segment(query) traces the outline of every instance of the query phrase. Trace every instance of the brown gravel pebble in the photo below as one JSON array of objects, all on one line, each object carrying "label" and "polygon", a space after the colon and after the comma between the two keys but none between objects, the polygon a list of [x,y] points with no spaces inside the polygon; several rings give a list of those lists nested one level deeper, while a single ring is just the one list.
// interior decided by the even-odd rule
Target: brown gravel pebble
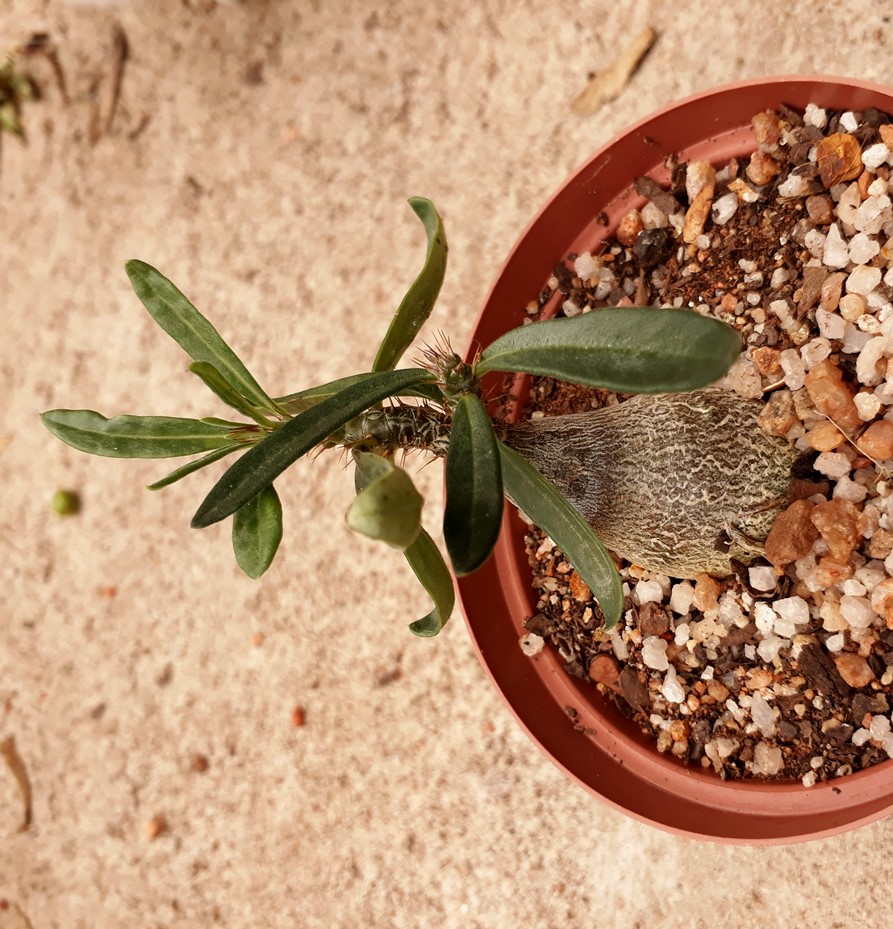
[{"label": "brown gravel pebble", "polygon": [[855,653],[849,652],[842,652],[834,657],[834,661],[840,675],[847,684],[854,688],[862,688],[867,686],[871,681],[875,679],[875,675],[865,658]]},{"label": "brown gravel pebble", "polygon": [[780,352],[776,349],[763,346],[752,349],[752,359],[760,374],[765,377],[776,378],[781,374],[782,370],[780,362]]},{"label": "brown gravel pebble", "polygon": [[630,247],[636,244],[638,236],[644,229],[644,224],[639,211],[634,209],[625,215],[619,224],[616,235],[617,239],[622,244]]},{"label": "brown gravel pebble", "polygon": [[715,169],[708,162],[693,162],[689,167],[689,172],[697,176],[701,180],[697,191],[685,215],[682,237],[685,243],[693,244],[702,232],[712,206],[715,188]]},{"label": "brown gravel pebble", "polygon": [[785,436],[799,421],[794,406],[793,395],[790,390],[782,389],[772,393],[759,416],[760,427],[769,435],[778,436]]},{"label": "brown gravel pebble", "polygon": [[748,179],[758,186],[762,186],[770,182],[773,178],[777,176],[780,170],[779,164],[769,155],[758,150],[751,157],[745,172]]},{"label": "brown gravel pebble", "polygon": [[693,600],[693,604],[696,609],[703,611],[715,608],[718,603],[718,598],[721,588],[719,582],[714,578],[706,574],[699,574],[696,581]]},{"label": "brown gravel pebble", "polygon": [[829,420],[820,420],[806,435],[806,440],[810,447],[820,452],[833,451],[846,441],[844,434]]},{"label": "brown gravel pebble", "polygon": [[820,177],[826,188],[830,188],[844,181],[856,178],[862,171],[861,148],[857,139],[848,133],[839,132],[828,136],[820,141],[817,150],[817,161]]},{"label": "brown gravel pebble", "polygon": [[773,525],[766,542],[766,558],[774,565],[786,565],[806,556],[819,536],[819,530],[810,518],[815,505],[802,499],[795,501],[779,514]]},{"label": "brown gravel pebble", "polygon": [[865,454],[877,461],[886,461],[893,458],[893,423],[886,420],[881,420],[870,425],[858,440],[858,446]]},{"label": "brown gravel pebble", "polygon": [[812,367],[805,377],[804,384],[812,402],[819,411],[828,417],[848,434],[852,434],[863,425],[853,400],[856,390],[843,380],[843,373],[833,361],[825,359]]},{"label": "brown gravel pebble", "polygon": [[150,840],[154,840],[166,832],[168,828],[167,819],[162,815],[156,815],[150,819],[146,826],[146,832],[147,836]]},{"label": "brown gravel pebble", "polygon": [[616,686],[620,675],[620,668],[618,662],[613,656],[606,654],[599,654],[590,663],[588,671],[590,678],[593,682],[603,684],[612,688]]},{"label": "brown gravel pebble", "polygon": [[818,530],[828,547],[831,557],[842,563],[846,562],[860,541],[860,513],[855,504],[849,501],[837,498],[817,504],[812,510],[810,517],[813,524]]},{"label": "brown gravel pebble", "polygon": [[893,531],[882,529],[876,529],[869,542],[869,553],[872,558],[882,560],[889,556],[893,550]]},{"label": "brown gravel pebble", "polygon": [[568,578],[568,582],[571,594],[577,601],[586,602],[590,600],[592,595],[590,589],[585,583],[576,571],[572,571]]},{"label": "brown gravel pebble", "polygon": [[806,198],[806,208],[809,219],[817,225],[827,225],[831,223],[833,219],[833,211],[834,203],[831,198],[825,195],[814,195]]},{"label": "brown gravel pebble", "polygon": [[660,604],[649,602],[639,607],[638,626],[644,636],[661,636],[668,632],[670,625],[668,613]]}]

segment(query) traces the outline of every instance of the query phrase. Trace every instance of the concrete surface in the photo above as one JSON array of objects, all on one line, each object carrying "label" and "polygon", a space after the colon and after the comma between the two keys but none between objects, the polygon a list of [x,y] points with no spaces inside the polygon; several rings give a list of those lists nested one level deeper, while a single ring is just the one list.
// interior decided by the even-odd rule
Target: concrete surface
[{"label": "concrete surface", "polygon": [[[260,583],[241,576],[231,557],[226,527],[192,533],[187,523],[211,476],[200,474],[157,495],[143,490],[167,464],[92,459],[65,448],[42,429],[36,415],[52,405],[176,415],[220,415],[223,409],[185,370],[186,358],[142,312],[121,269],[125,258],[142,257],[170,275],[217,324],[272,393],[283,393],[361,369],[422,258],[421,230],[404,200],[429,195],[443,211],[452,248],[448,280],[428,332],[443,328],[461,345],[505,253],[544,199],[591,151],[624,125],[681,96],[749,75],[822,71],[881,81],[889,77],[891,4],[835,0],[771,5],[746,0],[632,3],[471,0],[437,3],[284,2],[0,0],[0,51],[42,30],[57,44],[70,99],[66,105],[45,60],[29,64],[45,95],[26,112],[29,147],[5,139],[0,167],[0,591],[0,738],[14,737],[33,784],[34,824],[18,833],[22,805],[8,769],[0,776],[0,926],[66,927],[571,927],[830,927],[886,925],[893,822],[883,822],[836,839],[779,849],[717,847],[672,837],[609,810],[562,776],[523,735],[478,665],[460,617],[436,640],[414,640],[404,624],[429,609],[400,557],[350,535],[341,520],[353,490],[337,456],[301,463],[281,483],[288,535],[275,565]],[[573,97],[648,23],[660,38],[628,88],[589,119],[571,113]],[[106,132],[115,26],[124,29],[130,50],[114,120]],[[62,520],[48,506],[57,487],[76,487],[84,497],[81,516]],[[435,524],[441,487],[438,467],[419,472]],[[167,831],[150,839],[152,818],[165,817]],[[294,707],[305,708],[305,726],[293,725]],[[196,754],[207,757],[207,772],[193,770]]]}]

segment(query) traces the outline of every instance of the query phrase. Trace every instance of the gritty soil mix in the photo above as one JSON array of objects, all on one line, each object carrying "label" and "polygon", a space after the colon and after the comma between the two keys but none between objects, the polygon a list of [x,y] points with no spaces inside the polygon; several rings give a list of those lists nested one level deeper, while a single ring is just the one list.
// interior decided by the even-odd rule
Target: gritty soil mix
[{"label": "gritty soil mix", "polygon": [[[784,502],[760,557],[728,577],[671,578],[619,560],[626,600],[624,620],[610,635],[601,631],[597,602],[550,538],[533,526],[525,538],[538,601],[520,646],[533,656],[546,644],[558,650],[568,673],[593,684],[656,740],[658,750],[727,778],[799,779],[807,786],[860,770],[893,757],[893,481],[893,345],[893,119],[876,111],[832,112],[810,105],[804,113],[786,108],[754,115],[757,149],[749,159],[732,161],[717,171],[707,163],[668,160],[669,185],[638,177],[635,185],[645,204],[627,214],[599,254],[569,255],[527,310],[527,319],[575,315],[618,304],[686,306],[720,318],[739,330],[746,348],[722,386],[764,403],[760,424],[769,435],[784,436],[802,453],[789,501]],[[596,409],[627,398],[535,377],[524,415],[534,417]]]}]

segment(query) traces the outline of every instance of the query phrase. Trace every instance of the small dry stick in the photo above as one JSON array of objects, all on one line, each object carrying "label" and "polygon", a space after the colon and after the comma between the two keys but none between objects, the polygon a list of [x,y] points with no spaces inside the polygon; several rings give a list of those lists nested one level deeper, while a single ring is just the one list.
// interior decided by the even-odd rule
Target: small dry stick
[{"label": "small dry stick", "polygon": [[621,93],[656,40],[658,35],[652,27],[646,27],[614,62],[608,69],[595,76],[572,104],[573,111],[582,116],[592,115],[605,103]]},{"label": "small dry stick", "polygon": [[109,134],[116,114],[122,87],[125,67],[129,54],[129,45],[126,34],[120,26],[116,26],[113,37],[114,47],[114,52],[112,82],[112,93],[110,105],[104,128],[104,134]]},{"label": "small dry stick", "polygon": [[19,831],[23,832],[28,829],[32,821],[32,793],[31,786],[24,763],[16,747],[14,737],[11,736],[0,742],[0,754],[16,781],[22,796],[24,808],[23,819]]}]

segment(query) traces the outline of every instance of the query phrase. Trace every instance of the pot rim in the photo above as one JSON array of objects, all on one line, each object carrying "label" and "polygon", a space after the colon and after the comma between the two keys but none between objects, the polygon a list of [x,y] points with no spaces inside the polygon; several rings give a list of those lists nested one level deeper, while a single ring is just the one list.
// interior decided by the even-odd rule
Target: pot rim
[{"label": "pot rim", "polygon": [[[630,727],[613,706],[605,713],[591,685],[575,685],[549,648],[534,659],[524,656],[517,644],[523,617],[531,612],[530,577],[517,546],[523,532],[519,518],[507,508],[495,555],[476,573],[458,580],[459,599],[478,655],[488,674],[529,736],[564,773],[614,808],[671,833],[717,841],[756,844],[802,841],[831,835],[874,821],[893,811],[893,765],[891,761],[807,788],[798,782],[724,781],[711,772],[688,769],[630,733]],[[474,326],[466,356],[521,320],[525,303],[517,300],[537,273],[541,275],[538,285],[527,290],[527,301],[539,291],[555,264],[582,241],[598,241],[607,234],[605,227],[580,227],[581,217],[606,209],[613,227],[621,212],[636,203],[629,193],[633,178],[650,158],[654,170],[666,152],[657,151],[672,121],[681,119],[702,128],[682,131],[690,144],[671,148],[681,153],[716,145],[752,151],[755,144],[749,118],[759,111],[787,102],[802,108],[808,102],[836,109],[863,109],[871,105],[893,114],[893,87],[836,75],[779,75],[742,80],[685,97],[643,117],[612,137],[570,174],[523,231],[499,271]],[[572,702],[584,703],[577,720],[595,734],[573,733],[586,747],[577,749],[538,718],[545,708],[552,724]],[[730,104],[748,113],[746,125],[723,115]],[[551,248],[547,256],[531,271],[532,257],[541,248]],[[480,597],[487,604],[480,618],[472,604]],[[565,214],[573,215],[567,233],[559,231]],[[525,284],[511,284],[512,276],[525,277]],[[630,151],[639,161],[628,166]],[[691,119],[698,110],[710,115]],[[725,152],[711,160],[733,157]]]}]

